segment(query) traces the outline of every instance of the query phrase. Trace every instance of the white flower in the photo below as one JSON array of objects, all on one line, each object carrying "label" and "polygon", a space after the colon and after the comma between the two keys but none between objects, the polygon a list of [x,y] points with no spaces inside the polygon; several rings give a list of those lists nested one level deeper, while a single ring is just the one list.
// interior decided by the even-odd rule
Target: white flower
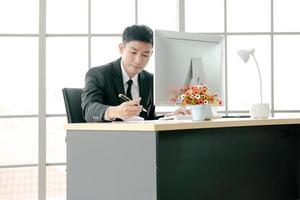
[{"label": "white flower", "polygon": [[195,97],[197,100],[201,98],[201,95],[200,94],[196,94]]},{"label": "white flower", "polygon": [[185,96],[185,94],[181,94],[181,98],[180,96],[181,100],[184,100]]},{"label": "white flower", "polygon": [[206,100],[204,100],[204,104],[208,104],[208,101]]}]

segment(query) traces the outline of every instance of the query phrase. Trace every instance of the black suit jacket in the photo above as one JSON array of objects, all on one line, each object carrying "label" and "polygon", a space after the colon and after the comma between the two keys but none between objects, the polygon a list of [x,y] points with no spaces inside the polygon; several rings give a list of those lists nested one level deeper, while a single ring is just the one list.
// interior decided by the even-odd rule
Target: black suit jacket
[{"label": "black suit jacket", "polygon": [[[116,106],[124,102],[117,96],[121,93],[125,94],[123,82],[120,61],[121,63],[121,57],[115,61],[102,66],[91,68],[87,73],[85,79],[85,86],[83,90],[82,97],[82,108],[84,117],[87,122],[103,121],[106,109],[110,106]],[[139,73],[138,78],[139,88],[139,92],[141,99],[141,105],[149,112],[141,112],[140,116],[146,119],[155,119],[155,107],[153,103],[153,75],[148,72],[143,70]]]}]

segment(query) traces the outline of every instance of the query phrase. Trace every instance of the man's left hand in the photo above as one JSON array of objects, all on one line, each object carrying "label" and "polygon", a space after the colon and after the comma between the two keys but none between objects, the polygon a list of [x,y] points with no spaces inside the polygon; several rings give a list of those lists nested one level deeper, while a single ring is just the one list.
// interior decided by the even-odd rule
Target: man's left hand
[{"label": "man's left hand", "polygon": [[186,107],[182,107],[178,108],[175,112],[174,110],[174,115],[187,115],[191,114],[191,110],[189,109],[184,108]]}]

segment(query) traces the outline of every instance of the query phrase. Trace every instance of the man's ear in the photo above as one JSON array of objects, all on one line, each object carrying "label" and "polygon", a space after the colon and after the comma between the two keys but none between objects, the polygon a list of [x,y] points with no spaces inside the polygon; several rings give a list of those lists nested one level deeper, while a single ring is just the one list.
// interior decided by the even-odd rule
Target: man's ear
[{"label": "man's ear", "polygon": [[119,53],[122,55],[124,51],[124,47],[125,49],[124,44],[125,43],[120,43],[119,46]]}]

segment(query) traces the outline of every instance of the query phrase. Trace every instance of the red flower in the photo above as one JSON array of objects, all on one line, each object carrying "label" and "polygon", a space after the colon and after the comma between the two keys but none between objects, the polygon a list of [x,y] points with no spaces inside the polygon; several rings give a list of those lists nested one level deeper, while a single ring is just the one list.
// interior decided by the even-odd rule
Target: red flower
[{"label": "red flower", "polygon": [[208,104],[218,105],[222,105],[222,101],[219,99],[217,94],[213,93],[210,92],[208,87],[204,84],[199,84],[201,85],[187,85],[183,87],[179,90],[177,90],[181,92],[180,93],[175,95],[177,96],[174,98],[176,99],[172,98],[171,101],[174,102],[174,99],[177,104],[186,105]]}]

